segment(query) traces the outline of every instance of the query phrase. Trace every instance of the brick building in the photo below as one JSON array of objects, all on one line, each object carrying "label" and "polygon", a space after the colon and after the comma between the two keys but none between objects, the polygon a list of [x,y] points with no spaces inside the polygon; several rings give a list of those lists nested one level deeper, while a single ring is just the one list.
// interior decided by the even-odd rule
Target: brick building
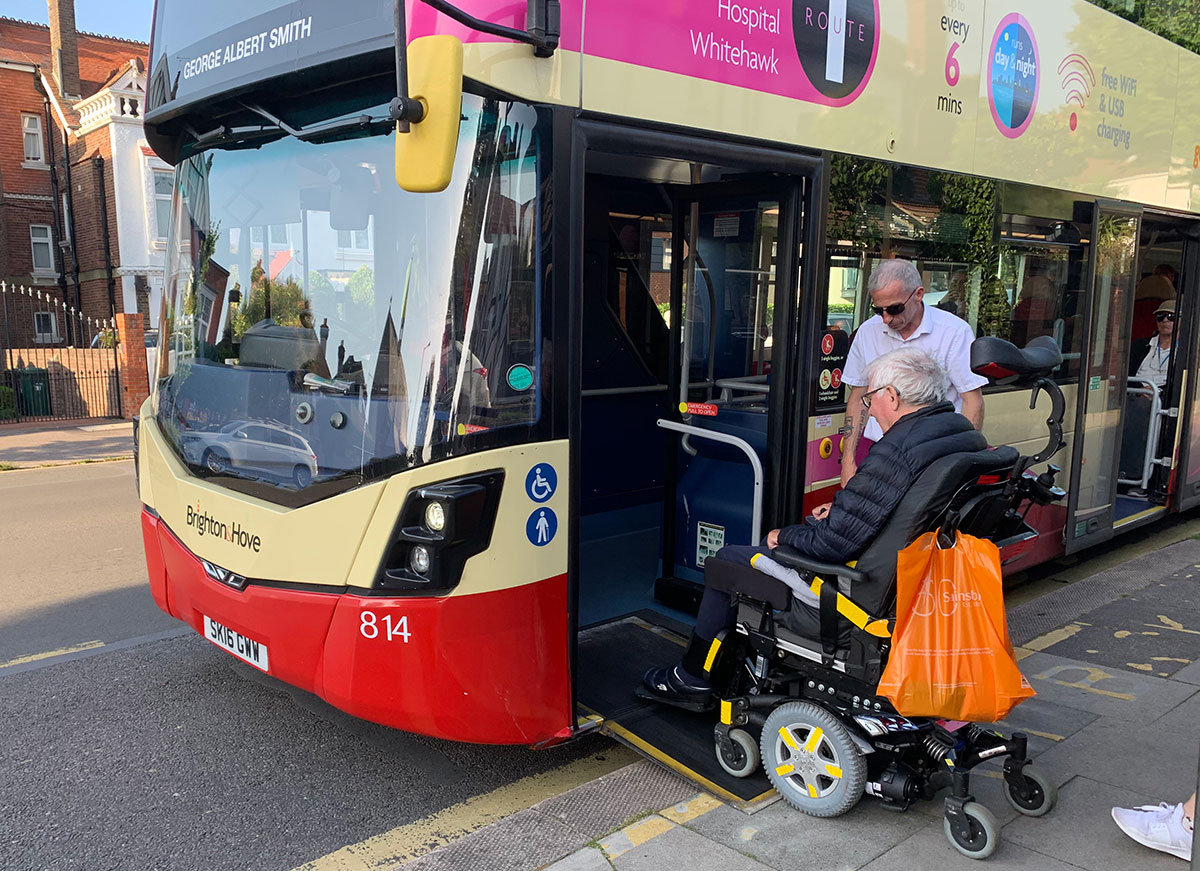
[{"label": "brick building", "polygon": [[0,214],[0,282],[40,289],[54,304],[20,312],[0,310],[0,342],[19,347],[86,344],[91,338],[66,315],[73,309],[90,318],[107,320],[120,313],[142,313],[148,322],[152,297],[161,289],[172,183],[171,168],[151,153],[142,135],[141,109],[146,85],[147,44],[81,32],[75,30],[73,0],[49,0],[50,26],[0,17]]}]

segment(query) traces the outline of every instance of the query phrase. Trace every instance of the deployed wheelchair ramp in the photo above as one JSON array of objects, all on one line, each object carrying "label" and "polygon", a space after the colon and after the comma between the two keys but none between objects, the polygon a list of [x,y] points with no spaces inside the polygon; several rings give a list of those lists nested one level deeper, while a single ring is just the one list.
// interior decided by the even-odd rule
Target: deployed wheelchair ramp
[{"label": "deployed wheelchair ramp", "polygon": [[633,694],[644,672],[652,666],[678,662],[686,643],[687,627],[648,609],[582,630],[578,643],[578,701],[584,715],[599,718],[603,732],[690,780],[709,793],[744,810],[757,810],[779,797],[761,770],[746,778],[735,778],[717,763],[713,733],[717,718],[714,712],[697,714],[639,699]]}]

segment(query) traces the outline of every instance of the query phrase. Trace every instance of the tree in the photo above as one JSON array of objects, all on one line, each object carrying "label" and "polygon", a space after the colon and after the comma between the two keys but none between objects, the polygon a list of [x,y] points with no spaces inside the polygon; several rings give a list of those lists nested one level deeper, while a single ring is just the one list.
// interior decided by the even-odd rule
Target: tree
[{"label": "tree", "polygon": [[309,290],[311,297],[324,293],[332,293],[334,290],[332,283],[325,274],[311,269],[308,275]]},{"label": "tree", "polygon": [[336,303],[336,292],[333,282],[323,273],[313,270],[308,273],[308,285],[310,304],[316,318],[332,316]]},{"label": "tree", "polygon": [[347,288],[353,302],[357,305],[371,309],[374,305],[374,273],[370,267],[363,265],[352,274],[347,284]]},{"label": "tree", "polygon": [[267,302],[269,294],[271,319],[283,326],[313,326],[310,302],[304,295],[303,289],[291,276],[285,282],[273,281],[268,278],[260,260],[251,270],[251,289],[234,318],[234,335],[239,341],[247,329],[267,317]]},{"label": "tree", "polygon": [[834,154],[831,159],[829,215],[827,233],[832,240],[849,240],[857,247],[864,250],[878,248],[884,238],[883,225],[881,219],[883,212],[881,197],[887,186],[889,167],[886,162],[845,154]]},{"label": "tree", "polygon": [[1002,247],[998,241],[999,185],[994,180],[950,173],[930,173],[927,192],[940,211],[929,230],[936,254],[940,259],[970,263],[981,269],[977,328],[980,334],[1009,339],[1012,327],[1012,310],[999,273]]},{"label": "tree", "polygon": [[1132,4],[1127,0],[1091,0],[1092,3],[1108,11],[1193,52],[1200,53],[1200,10],[1194,0],[1136,0]]}]

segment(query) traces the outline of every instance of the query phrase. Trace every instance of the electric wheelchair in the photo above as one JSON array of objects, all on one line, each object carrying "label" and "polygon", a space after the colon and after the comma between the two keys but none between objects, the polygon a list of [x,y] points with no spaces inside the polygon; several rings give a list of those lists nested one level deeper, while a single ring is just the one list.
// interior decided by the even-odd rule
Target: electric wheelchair
[{"label": "electric wheelchair", "polygon": [[880,533],[852,567],[815,561],[784,545],[773,551],[774,560],[799,572],[819,599],[820,638],[806,637],[788,629],[792,590],[782,588],[776,601],[758,601],[736,594],[737,626],[718,635],[708,653],[706,677],[719,692],[720,723],[715,728],[716,755],[723,769],[736,776],[750,776],[760,765],[783,798],[800,811],[824,818],[850,811],[865,792],[882,800],[887,808],[902,811],[947,787],[944,826],[949,842],[967,857],[985,859],[998,847],[999,831],[994,815],[971,796],[970,771],[985,760],[1002,758],[1006,800],[1020,813],[1034,817],[1049,813],[1056,800],[1056,786],[1027,759],[1025,734],[1004,735],[980,725],[903,717],[875,691],[887,660],[895,608],[897,553],[924,532],[936,530],[948,547],[956,530],[1006,545],[1036,537],[1023,518],[1030,504],[1050,504],[1066,495],[1054,485],[1055,466],[1037,476],[1030,470],[1065,446],[1062,436],[1063,394],[1048,376],[1062,361],[1055,341],[1043,336],[1021,350],[1003,340],[982,337],[972,345],[971,369],[995,382],[1033,386],[1031,409],[1044,389],[1052,402],[1048,445],[1035,456],[1021,456],[1010,446],[942,457],[921,474]]}]

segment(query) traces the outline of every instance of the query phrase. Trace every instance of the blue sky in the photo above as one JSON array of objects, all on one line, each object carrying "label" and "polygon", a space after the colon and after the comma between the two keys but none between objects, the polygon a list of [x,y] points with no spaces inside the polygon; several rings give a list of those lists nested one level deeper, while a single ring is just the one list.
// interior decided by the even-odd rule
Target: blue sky
[{"label": "blue sky", "polygon": [[[80,30],[144,42],[148,41],[154,0],[75,0],[76,26]],[[48,23],[48,8],[46,0],[0,0],[0,15],[44,24]]]}]

